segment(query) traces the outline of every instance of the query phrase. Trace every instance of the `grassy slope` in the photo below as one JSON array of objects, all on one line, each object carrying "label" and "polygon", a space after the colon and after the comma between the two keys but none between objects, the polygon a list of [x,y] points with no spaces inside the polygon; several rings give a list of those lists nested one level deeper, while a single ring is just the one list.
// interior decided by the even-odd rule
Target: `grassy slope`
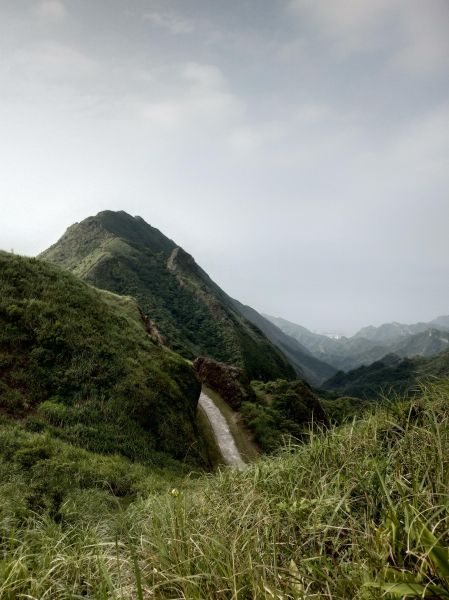
[{"label": "grassy slope", "polygon": [[69,228],[64,236],[40,256],[46,260],[60,265],[98,287],[134,297],[150,318],[154,320],[172,348],[188,358],[204,355],[244,367],[252,378],[271,379],[278,377],[294,378],[294,370],[280,351],[271,344],[263,334],[240,314],[226,295],[198,266],[190,256],[181,250],[168,269],[169,259],[176,247],[172,241],[137,217],[132,217],[123,212],[106,211]]},{"label": "grassy slope", "polygon": [[187,470],[181,463],[167,457],[159,457],[158,466],[134,462],[118,454],[110,455],[94,453],[67,442],[48,431],[35,432],[28,421],[17,421],[1,416],[0,421],[0,515],[4,526],[13,515],[18,518],[26,518],[33,512],[50,515],[54,520],[67,519],[72,510],[80,510],[78,516],[95,516],[105,510],[115,510],[121,501],[127,503],[141,494],[147,494],[166,490],[178,484],[186,476]]},{"label": "grassy slope", "polygon": [[293,439],[297,441],[304,439],[313,423],[321,427],[328,424],[327,416],[318,398],[304,381],[298,380],[290,382],[283,380],[278,380],[265,383],[253,381],[251,386],[255,392],[255,397],[254,401],[243,402],[241,409],[242,420],[252,433],[255,441],[263,451],[269,453],[276,450],[285,443],[286,439]]},{"label": "grassy slope", "polygon": [[0,596],[8,600],[25,595],[29,597],[72,598],[82,596],[100,599],[115,598],[250,599],[276,598],[286,600],[303,598],[352,599],[379,599],[383,596],[382,584],[412,578],[425,584],[431,581],[448,591],[449,506],[447,457],[449,453],[448,383],[425,390],[412,403],[402,402],[346,426],[310,436],[308,444],[288,449],[277,457],[258,461],[243,472],[228,469],[169,492],[144,497],[118,512],[105,507],[93,512],[89,500],[69,503],[57,522],[45,517],[18,514],[10,489],[0,488],[4,499],[0,533],[2,578]]},{"label": "grassy slope", "polygon": [[41,261],[0,253],[0,410],[14,419],[21,418],[31,430],[48,432],[74,444],[96,452],[121,454],[135,460],[150,463],[164,462],[164,452],[178,459],[198,457],[198,440],[195,423],[196,407],[200,386],[192,368],[182,358],[153,344],[147,335],[134,300],[92,288],[68,273]]}]

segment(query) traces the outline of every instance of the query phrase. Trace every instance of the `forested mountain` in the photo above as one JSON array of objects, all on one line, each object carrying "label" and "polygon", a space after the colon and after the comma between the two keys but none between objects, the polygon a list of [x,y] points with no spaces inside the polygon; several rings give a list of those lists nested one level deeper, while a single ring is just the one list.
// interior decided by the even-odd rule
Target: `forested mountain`
[{"label": "forested mountain", "polygon": [[298,375],[305,378],[310,382],[318,385],[330,377],[336,372],[335,368],[323,361],[317,358],[304,346],[295,338],[285,333],[277,326],[268,319],[250,307],[246,306],[235,300],[234,302],[240,312],[251,322],[263,331],[270,341],[281,349],[295,368]]},{"label": "forested mountain", "polygon": [[146,314],[155,324],[170,347],[190,359],[203,355],[243,368],[250,378],[265,380],[280,378],[293,379],[296,372],[282,352],[270,342],[264,334],[238,311],[234,302],[217,286],[188,253],[142,219],[123,212],[104,211],[79,223],[72,225],[58,242],[41,254],[41,258],[65,268],[95,286],[121,294],[133,296]]},{"label": "forested mountain", "polygon": [[388,355],[368,366],[362,366],[347,373],[340,371],[324,384],[324,389],[332,390],[343,396],[353,396],[361,398],[376,399],[386,395],[392,397],[392,394],[410,395],[418,390],[418,385],[427,380],[434,380],[449,377],[449,351],[444,352],[427,358],[420,357],[410,358],[402,358],[393,354]]}]

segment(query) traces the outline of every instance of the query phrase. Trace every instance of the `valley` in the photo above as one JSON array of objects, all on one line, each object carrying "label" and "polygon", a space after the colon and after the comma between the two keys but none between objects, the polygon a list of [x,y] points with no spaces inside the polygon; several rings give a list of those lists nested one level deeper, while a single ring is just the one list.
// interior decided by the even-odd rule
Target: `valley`
[{"label": "valley", "polygon": [[384,324],[377,328],[371,326],[364,328],[349,338],[343,336],[337,339],[313,333],[306,328],[283,319],[266,315],[267,319],[282,330],[287,335],[292,337],[304,346],[305,350],[309,352],[315,357],[330,364],[334,369],[347,372],[362,366],[367,366],[376,362],[388,355],[394,355],[403,359],[412,359],[416,357],[431,357],[449,349],[449,317],[439,317],[428,323],[419,323],[412,325],[402,325],[398,323]]},{"label": "valley", "polygon": [[[447,471],[441,458],[449,449],[447,410],[449,366],[447,317],[413,326],[388,325],[364,329],[351,338],[331,339],[284,320],[263,315],[227,295],[184,249],[139,218],[108,210],[70,227],[59,241],[35,259],[0,252],[0,548],[0,598],[156,598],[257,598],[348,597],[378,598],[405,575],[403,570],[385,571],[393,538],[400,541],[394,551],[394,564],[404,564],[406,541],[411,539],[421,559],[407,566],[407,582],[446,586],[435,563],[427,561],[421,538],[411,537],[410,515],[426,513],[422,527],[445,535],[447,522],[440,519],[442,491],[447,489]],[[386,518],[393,513],[398,524],[391,540]],[[432,451],[434,439],[439,440],[440,455]],[[417,492],[407,478],[413,471]]]},{"label": "valley", "polygon": [[0,0],[0,600],[449,600],[449,11],[449,1],[353,0]]}]

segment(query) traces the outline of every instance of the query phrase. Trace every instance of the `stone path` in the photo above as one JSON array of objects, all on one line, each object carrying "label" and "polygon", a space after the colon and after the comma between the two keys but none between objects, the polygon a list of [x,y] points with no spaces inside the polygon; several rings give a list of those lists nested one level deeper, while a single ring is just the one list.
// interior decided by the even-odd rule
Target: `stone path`
[{"label": "stone path", "polygon": [[242,470],[246,465],[241,456],[227,422],[223,415],[219,409],[208,395],[202,392],[199,399],[199,405],[203,410],[208,418],[214,432],[217,443],[224,460],[227,465],[235,466]]}]

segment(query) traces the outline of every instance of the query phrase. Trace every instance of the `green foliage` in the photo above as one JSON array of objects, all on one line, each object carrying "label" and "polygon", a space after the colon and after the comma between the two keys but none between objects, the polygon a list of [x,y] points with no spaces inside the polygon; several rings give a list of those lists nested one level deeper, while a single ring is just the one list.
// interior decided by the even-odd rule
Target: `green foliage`
[{"label": "green foliage", "polygon": [[253,382],[252,386],[256,394],[256,402],[243,402],[241,410],[243,420],[247,427],[253,432],[255,441],[266,452],[272,452],[281,446],[287,438],[291,437],[300,441],[308,432],[313,422],[325,424],[327,420],[319,401],[307,384],[299,380],[291,382],[283,380],[278,380],[273,382]]},{"label": "green foliage", "polygon": [[419,390],[419,382],[431,378],[449,377],[449,352],[447,351],[438,355],[426,358],[401,359],[394,355],[388,355],[381,360],[367,366],[363,366],[346,373],[340,371],[324,384],[325,389],[336,391],[341,395],[354,396],[361,398],[376,399],[395,394],[411,396]]},{"label": "green foliage", "polygon": [[[432,525],[427,523],[425,515],[417,514],[414,506],[410,504],[402,506],[404,517],[402,524],[396,505],[390,499],[391,509],[386,522],[386,529],[391,549],[391,561],[395,563],[395,567],[388,567],[383,570],[384,577],[390,581],[370,582],[367,586],[375,587],[385,591],[395,597],[404,598],[449,598],[449,548],[442,545],[441,540],[428,528]],[[407,560],[404,560],[403,539],[407,539]],[[413,569],[409,568],[412,563]]]},{"label": "green foliage", "polygon": [[333,399],[326,398],[319,399],[331,423],[338,424],[342,424],[347,420],[351,420],[356,416],[358,416],[365,412],[373,410],[375,403],[371,401],[354,397],[348,397],[344,396]]},{"label": "green foliage", "polygon": [[184,470],[177,461],[163,460],[163,469],[137,464],[117,455],[106,456],[93,453],[64,442],[48,433],[27,432],[26,423],[19,423],[3,418],[0,424],[0,476],[1,518],[20,519],[34,511],[49,513],[56,519],[64,518],[70,520],[69,515],[76,514],[84,519],[88,515],[95,515],[103,506],[103,511],[116,509],[118,498],[130,498],[144,492],[148,493],[165,489],[183,476]]},{"label": "green foliage", "polygon": [[134,460],[160,464],[166,453],[178,459],[199,460],[200,452],[195,422],[195,414],[200,385],[190,365],[175,354],[153,344],[148,336],[134,301],[92,288],[70,274],[41,261],[0,253],[0,409],[12,417],[25,419],[30,430],[49,432],[75,444],[97,452],[122,454]]},{"label": "green foliage", "polygon": [[[72,490],[55,514],[32,514],[21,499],[26,496],[25,479],[14,485],[18,470],[3,471],[0,488],[0,598],[10,600],[22,597],[64,599],[81,597],[126,599],[147,598],[196,600],[269,599],[295,600],[309,598],[369,600],[397,597],[446,598],[447,594],[449,529],[448,460],[449,448],[448,382],[423,390],[413,402],[399,402],[352,423],[320,433],[309,432],[308,443],[286,449],[274,457],[261,459],[243,471],[228,469],[192,482],[176,482],[169,490],[165,483],[156,493],[147,493],[129,504],[115,502],[100,485],[85,484],[85,488]],[[40,436],[36,435],[36,460],[22,459],[28,467],[20,467],[20,473],[30,473],[38,464],[54,460],[41,453]],[[92,475],[83,475],[86,482],[95,480]]]},{"label": "green foliage", "polygon": [[154,321],[172,349],[189,359],[204,355],[229,364],[234,364],[245,369],[250,378],[273,379],[279,377],[294,378],[294,370],[280,351],[269,342],[259,329],[250,323],[237,311],[233,302],[198,266],[193,259],[162,234],[139,218],[120,212],[105,211],[71,227],[57,243],[42,254],[42,258],[66,268],[95,286],[117,293],[134,297],[145,313]]}]

